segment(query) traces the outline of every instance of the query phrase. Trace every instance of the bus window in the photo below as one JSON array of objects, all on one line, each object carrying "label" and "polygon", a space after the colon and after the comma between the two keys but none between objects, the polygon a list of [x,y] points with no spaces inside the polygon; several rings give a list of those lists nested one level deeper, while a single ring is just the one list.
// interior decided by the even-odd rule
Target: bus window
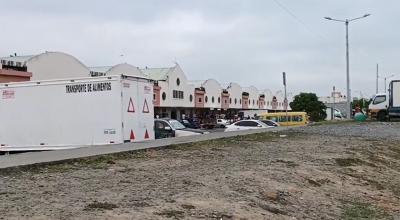
[{"label": "bus window", "polygon": [[298,115],[294,116],[292,116],[292,121],[297,122],[301,122],[302,120],[302,116]]},{"label": "bus window", "polygon": [[287,120],[286,116],[280,116],[280,122],[287,122]]}]

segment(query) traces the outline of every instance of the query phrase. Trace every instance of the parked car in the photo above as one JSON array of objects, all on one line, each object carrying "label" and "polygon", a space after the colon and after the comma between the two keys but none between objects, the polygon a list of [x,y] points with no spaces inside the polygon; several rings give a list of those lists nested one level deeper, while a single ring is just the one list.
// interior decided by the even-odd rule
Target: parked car
[{"label": "parked car", "polygon": [[225,132],[235,131],[246,130],[256,129],[269,128],[273,127],[274,126],[270,126],[258,120],[243,120],[239,121],[227,126],[227,127],[225,130]]},{"label": "parked car", "polygon": [[186,128],[191,128],[196,129],[200,128],[199,124],[196,121],[188,119],[185,119],[178,121],[183,124]]},{"label": "parked car", "polygon": [[154,119],[154,124],[155,138],[158,139],[172,137],[177,137],[188,136],[205,134],[210,133],[197,129],[186,128],[183,124],[178,121],[174,119]]},{"label": "parked car", "polygon": [[269,126],[276,127],[280,126],[278,123],[272,120],[259,120]]},{"label": "parked car", "polygon": [[228,120],[224,119],[217,119],[217,126],[223,128],[224,128],[228,125],[230,124]]}]

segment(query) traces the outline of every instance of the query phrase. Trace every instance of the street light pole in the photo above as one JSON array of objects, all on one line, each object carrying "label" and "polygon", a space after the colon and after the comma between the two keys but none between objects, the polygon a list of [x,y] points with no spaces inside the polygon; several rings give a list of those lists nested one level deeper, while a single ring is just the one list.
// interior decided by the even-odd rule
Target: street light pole
[{"label": "street light pole", "polygon": [[335,98],[336,94],[335,90],[335,86],[333,86],[333,111],[332,109],[333,113],[333,116],[332,120],[333,120],[337,119],[335,117],[335,111],[336,113],[335,106]]},{"label": "street light pole", "polygon": [[387,77],[384,77],[384,91],[386,94],[387,89],[386,91],[387,88],[386,87],[387,80],[386,82]]},{"label": "street light pole", "polygon": [[349,22],[347,18],[345,21],[346,31],[346,77],[347,95],[347,116],[348,114],[347,118],[350,119],[351,117],[352,110],[351,103],[351,99],[350,82],[349,64],[349,48],[348,31],[348,26]]},{"label": "street light pole", "polygon": [[379,66],[377,63],[376,68],[376,94],[378,94],[379,90],[378,91],[378,86],[379,72]]},{"label": "street light pole", "polygon": [[340,22],[345,23],[346,31],[346,76],[347,96],[347,101],[346,106],[347,104],[347,110],[346,115],[347,113],[347,118],[350,119],[351,117],[352,110],[351,103],[351,95],[350,84],[349,57],[349,53],[348,26],[350,22],[356,20],[364,18],[370,16],[370,14],[366,14],[363,16],[351,19],[339,20],[341,19],[334,19],[330,17],[324,17],[325,19],[333,21],[337,21]]}]

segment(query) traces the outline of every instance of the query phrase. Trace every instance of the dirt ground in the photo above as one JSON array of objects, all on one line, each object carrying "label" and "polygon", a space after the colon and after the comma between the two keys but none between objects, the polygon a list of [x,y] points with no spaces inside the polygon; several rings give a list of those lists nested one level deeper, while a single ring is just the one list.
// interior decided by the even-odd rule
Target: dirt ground
[{"label": "dirt ground", "polygon": [[[57,164],[9,170],[0,170],[0,219],[400,219],[400,144],[399,137],[380,137],[374,130],[386,125],[369,123],[359,125],[347,124],[322,125],[280,132],[273,132],[174,146],[166,148],[97,157]],[[336,127],[350,130],[355,126],[367,126],[372,135],[353,135],[345,130],[338,132],[328,132]],[[400,129],[398,125],[389,125],[388,129]]]}]

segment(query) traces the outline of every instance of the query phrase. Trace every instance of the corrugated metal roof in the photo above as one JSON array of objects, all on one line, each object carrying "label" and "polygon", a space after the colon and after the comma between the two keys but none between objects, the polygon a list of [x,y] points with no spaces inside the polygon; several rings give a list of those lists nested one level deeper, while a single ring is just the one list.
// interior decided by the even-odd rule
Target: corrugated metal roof
[{"label": "corrugated metal roof", "polygon": [[151,79],[154,80],[159,81],[163,81],[167,80],[168,74],[176,67],[171,67],[167,68],[145,68],[140,70]]}]

